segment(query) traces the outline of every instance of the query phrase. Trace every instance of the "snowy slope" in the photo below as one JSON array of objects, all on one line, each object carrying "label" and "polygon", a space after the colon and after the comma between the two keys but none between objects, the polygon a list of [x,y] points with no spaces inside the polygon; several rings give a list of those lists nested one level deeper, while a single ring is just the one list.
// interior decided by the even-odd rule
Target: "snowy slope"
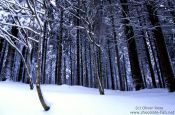
[{"label": "snowy slope", "polygon": [[[97,89],[80,87],[78,86],[70,86],[64,85],[60,86],[52,85],[42,85],[42,87],[45,99],[47,99],[48,103],[52,108],[47,112],[44,111],[40,104],[39,100],[37,96],[36,90],[30,91],[28,85],[20,83],[16,83],[7,81],[8,82],[0,82],[0,115],[133,115],[137,114],[148,115],[148,111],[150,115],[157,115],[161,114],[168,115],[175,115],[175,93],[169,93],[164,89],[157,89],[149,90],[151,89],[143,90],[138,92],[134,91],[130,92],[122,92],[118,91],[106,90],[106,96],[100,96]],[[160,112],[155,114],[155,113],[151,114],[151,112]]]}]

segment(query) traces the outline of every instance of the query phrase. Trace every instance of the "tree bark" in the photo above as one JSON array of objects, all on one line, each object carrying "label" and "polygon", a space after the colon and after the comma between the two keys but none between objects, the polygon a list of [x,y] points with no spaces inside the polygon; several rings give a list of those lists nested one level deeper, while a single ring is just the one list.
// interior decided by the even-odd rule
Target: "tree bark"
[{"label": "tree bark", "polygon": [[129,19],[128,21],[129,10],[127,5],[125,4],[127,4],[127,0],[120,0],[122,9],[122,14],[124,16],[122,17],[126,19],[123,19],[124,26],[124,30],[127,40],[128,44],[127,42],[128,48],[129,58],[130,62],[132,75],[135,87],[135,90],[139,90],[143,88],[144,88],[143,83],[143,81],[140,68],[139,63],[137,51],[136,46],[136,42],[134,36],[133,28],[130,24]]},{"label": "tree bark", "polygon": [[[117,34],[115,28],[115,22],[113,14],[111,16],[112,31],[114,42],[116,54],[117,64],[118,71],[118,75],[120,83],[119,82],[120,86],[120,90],[123,91],[124,91],[124,89],[123,80],[124,76],[122,76],[122,72],[123,74],[121,67],[120,58],[118,45]],[[111,6],[112,4],[111,0],[109,0],[110,4]],[[112,8],[110,12],[112,13],[113,10]]]},{"label": "tree bark", "polygon": [[87,44],[85,42],[85,73],[86,71],[85,76],[85,86],[88,87],[89,87],[89,80],[88,71],[89,73],[88,69],[88,65],[87,58],[88,60],[87,55]]},{"label": "tree bark", "polygon": [[154,1],[150,1],[152,2],[146,4],[147,9],[149,14],[149,18],[151,23],[154,27],[153,31],[152,29],[154,35],[157,47],[160,63],[160,65],[162,69],[163,75],[165,78],[166,85],[169,90],[169,92],[174,92],[175,90],[175,78],[171,64],[171,63],[168,53],[166,46],[165,41],[162,30],[160,26],[161,26],[159,22],[159,17],[158,19],[157,12],[155,10],[155,6],[153,5],[155,5]]},{"label": "tree bark", "polygon": [[[1,76],[1,72],[3,68],[3,64],[5,56],[6,46],[7,46],[6,43],[7,45],[6,41],[2,40],[1,41],[0,47],[1,45],[0,54],[0,74]],[[0,39],[1,39],[1,38],[0,37]]]},{"label": "tree bark", "polygon": [[112,64],[111,53],[109,46],[110,46],[110,42],[109,39],[107,45],[108,43],[108,56],[110,68],[111,82],[111,86],[114,91],[115,89],[114,76],[113,68]]},{"label": "tree bark", "polygon": [[61,10],[60,14],[61,12],[60,19],[60,29],[58,37],[58,45],[57,54],[56,65],[55,82],[57,85],[61,85],[62,83],[61,74],[62,74],[61,70],[62,66],[62,44],[63,30],[63,19],[64,11],[62,8]]},{"label": "tree bark", "polygon": [[[77,65],[76,69],[77,75],[76,81],[76,85],[80,85],[81,83],[80,78],[81,80],[80,75],[80,31],[81,30],[77,29],[77,40],[76,44],[77,48]],[[81,3],[80,4],[81,0],[78,0],[78,5],[77,14],[78,18],[80,15],[80,8],[79,10]],[[79,26],[80,26],[80,19],[77,18],[76,21],[76,25]]]},{"label": "tree bark", "polygon": [[154,88],[157,88],[155,77],[153,67],[151,62],[151,58],[150,58],[148,46],[146,42],[145,32],[141,33],[143,34],[143,39],[146,52],[146,54],[148,62],[149,70],[151,74],[152,82]]},{"label": "tree bark", "polygon": [[40,87],[41,77],[42,73],[41,75],[41,69],[42,55],[42,37],[39,38],[38,48],[38,52],[37,65],[37,72],[36,87],[38,96],[42,106],[43,106],[44,110],[47,111],[51,108],[48,106],[47,105],[45,102],[44,98],[42,94],[41,88]]}]

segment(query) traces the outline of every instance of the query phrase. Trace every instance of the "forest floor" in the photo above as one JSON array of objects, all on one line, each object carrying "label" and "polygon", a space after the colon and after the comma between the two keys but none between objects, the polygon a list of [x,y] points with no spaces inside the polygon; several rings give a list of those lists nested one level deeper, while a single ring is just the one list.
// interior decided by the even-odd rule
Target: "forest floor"
[{"label": "forest floor", "polygon": [[63,85],[59,86],[55,85],[41,85],[44,96],[51,108],[49,111],[45,112],[40,104],[39,100],[37,95],[36,88],[34,90],[30,90],[27,84],[5,81],[7,82],[0,82],[0,115],[175,115],[175,93],[170,93],[165,89],[146,89],[139,91],[123,91],[105,90],[106,95],[102,96],[98,94],[98,89],[81,87],[82,86],[71,86]]}]

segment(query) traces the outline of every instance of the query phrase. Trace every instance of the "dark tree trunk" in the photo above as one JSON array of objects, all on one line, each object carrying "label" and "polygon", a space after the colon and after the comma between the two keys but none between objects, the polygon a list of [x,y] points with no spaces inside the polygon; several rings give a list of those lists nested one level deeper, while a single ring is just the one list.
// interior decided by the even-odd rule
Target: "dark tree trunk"
[{"label": "dark tree trunk", "polygon": [[[80,78],[80,50],[79,52],[80,48],[80,31],[81,30],[77,29],[77,45],[76,43],[77,47],[77,68],[76,66],[77,70],[76,69],[77,72],[76,85],[80,85],[81,84],[80,81],[81,83]],[[76,25],[79,26],[80,26],[80,19],[77,18],[76,21]],[[77,9],[77,16],[80,16],[80,11],[81,10]],[[78,8],[80,8],[80,0],[78,0]]]},{"label": "dark tree trunk", "polygon": [[151,24],[156,28],[154,29],[153,30],[153,31],[157,47],[160,63],[160,65],[162,69],[163,75],[165,78],[166,85],[170,92],[174,92],[175,90],[175,81],[174,76],[175,78],[173,71],[169,57],[166,46],[162,30],[160,26],[159,19],[157,15],[157,12],[155,10],[155,6],[154,6],[155,4],[153,0],[152,2],[150,2],[146,4],[148,12],[149,12],[149,18],[151,22]]},{"label": "dark tree trunk", "polygon": [[[25,76],[24,72],[25,74],[24,65],[22,60],[21,58],[20,65],[19,72],[18,76],[17,81],[21,81],[22,79],[22,82],[25,82]],[[26,47],[23,47],[22,50],[22,54],[25,58],[26,56]]]},{"label": "dark tree trunk", "polygon": [[90,61],[89,65],[90,75],[89,80],[90,78],[90,87],[93,87],[93,79],[92,70],[93,72],[92,68],[92,64],[91,51],[91,44],[89,44],[89,49],[88,47],[89,51],[89,61]]},{"label": "dark tree trunk", "polygon": [[104,88],[108,89],[112,88],[109,86],[109,82],[108,84],[109,80],[108,69],[108,63],[106,61],[105,68],[105,76],[106,76],[104,81],[105,85],[104,84],[105,87]]},{"label": "dark tree trunk", "polygon": [[[22,68],[22,81],[23,83],[27,83],[27,78],[26,77],[27,73],[25,69]],[[26,47],[23,47],[22,52],[23,55],[25,60],[27,60],[27,51]],[[22,62],[22,59],[21,60]],[[24,66],[23,65],[23,67],[24,67]]]},{"label": "dark tree trunk", "polygon": [[85,73],[86,71],[85,76],[85,86],[88,87],[89,87],[89,83],[88,72],[88,65],[87,58],[88,60],[87,55],[87,44],[85,42]]},{"label": "dark tree trunk", "polygon": [[113,65],[112,61],[111,56],[110,46],[109,48],[110,44],[110,42],[109,39],[107,45],[108,43],[108,56],[110,68],[111,82],[111,87],[114,91],[115,89],[114,76],[113,68],[112,63]]},{"label": "dark tree trunk", "polygon": [[[141,33],[143,37],[143,41],[145,49],[147,59],[150,73],[151,75],[152,83],[154,88],[157,88],[155,77],[154,71],[151,61],[151,59],[148,47],[149,47],[147,43],[147,39],[145,38],[147,38],[147,34],[145,30],[143,29],[142,28]],[[141,28],[143,26],[141,17],[138,18],[139,20]],[[138,9],[137,12],[138,13],[139,13]]]},{"label": "dark tree trunk", "polygon": [[155,49],[157,53],[158,62],[159,68],[161,75],[161,76],[163,87],[165,87],[165,79],[163,74],[162,67],[160,63],[161,63],[160,60],[160,56],[159,58],[160,54],[159,56],[157,46],[155,39],[154,41],[155,45],[154,43],[155,47]]},{"label": "dark tree trunk", "polygon": [[70,85],[73,85],[73,65],[72,52],[72,41],[70,37],[70,47],[69,45],[70,49],[69,47],[70,57],[69,56],[70,60],[70,73],[71,71],[70,76]]},{"label": "dark tree trunk", "polygon": [[63,72],[64,84],[68,83],[67,82],[66,73],[66,58],[65,57],[63,58],[64,64]]},{"label": "dark tree trunk", "polygon": [[126,90],[128,91],[129,90],[128,85],[127,75],[126,70],[127,72],[126,67],[125,60],[125,56],[123,54],[123,70],[124,74],[123,72],[124,75],[123,75],[125,78]]},{"label": "dark tree trunk", "polygon": [[57,85],[61,85],[62,83],[61,75],[62,75],[61,71],[62,67],[62,43],[63,29],[63,19],[64,11],[62,8],[60,12],[61,13],[60,18],[60,30],[58,34],[59,34],[58,37],[58,45],[57,54],[56,65],[55,82]]},{"label": "dark tree trunk", "polygon": [[22,79],[23,71],[23,63],[21,59],[20,63],[19,72],[17,80],[19,83]]},{"label": "dark tree trunk", "polygon": [[[3,68],[3,64],[5,56],[6,47],[7,45],[6,41],[2,40],[1,41],[0,48],[1,46],[0,53],[0,74],[1,76],[1,72]],[[1,38],[0,37],[0,39],[1,39]]]},{"label": "dark tree trunk", "polygon": [[81,74],[79,75],[81,75],[80,79],[82,80],[80,81],[82,86],[84,86],[84,74],[83,76],[84,72],[83,59],[83,46],[82,39],[80,39],[80,63],[81,61],[80,65],[81,69]]},{"label": "dark tree trunk", "polygon": [[[124,91],[124,89],[123,80],[124,76],[122,76],[122,72],[123,74],[121,67],[120,58],[118,45],[117,34],[115,28],[115,22],[113,14],[111,16],[112,29],[113,37],[115,45],[116,57],[117,61],[118,75],[120,83],[119,82],[120,86],[120,90],[123,91]],[[112,4],[111,0],[109,0],[110,5],[112,5]],[[114,12],[112,8],[110,12],[113,13]]]},{"label": "dark tree trunk", "polygon": [[[3,72],[5,72],[5,76],[2,77],[4,78],[7,79],[5,78],[10,78],[10,80],[13,80],[14,74],[13,70],[14,68],[14,60],[15,50],[9,43],[8,47],[7,60],[6,58],[5,67],[6,71]],[[17,37],[18,33],[18,28],[16,26],[12,26],[11,33],[13,36]],[[12,38],[12,42],[16,42],[13,40]]]},{"label": "dark tree trunk", "polygon": [[102,49],[100,48],[98,48],[98,59],[97,57],[98,60],[97,61],[99,66],[98,67],[99,83],[100,81],[99,85],[101,89],[101,94],[104,95],[104,85],[103,78],[103,74],[102,70],[103,72],[102,61]]},{"label": "dark tree trunk", "polygon": [[47,105],[45,102],[44,98],[42,94],[41,87],[40,89],[41,78],[42,72],[41,74],[42,67],[41,69],[42,57],[42,42],[43,44],[42,39],[44,39],[40,37],[39,40],[38,47],[37,56],[38,54],[37,61],[37,72],[36,87],[38,96],[42,106],[43,106],[44,110],[47,111],[51,108],[48,106]]},{"label": "dark tree trunk", "polygon": [[47,21],[44,25],[44,29],[45,27],[44,31],[45,29],[44,35],[43,39],[44,38],[43,42],[43,46],[42,51],[43,52],[42,59],[42,77],[43,75],[42,79],[42,83],[45,84],[46,80],[45,69],[46,71],[46,62],[47,48],[47,29],[48,23]]},{"label": "dark tree trunk", "polygon": [[143,62],[141,62],[141,66],[143,79],[144,86],[147,88],[147,82],[145,73],[144,69]]},{"label": "dark tree trunk", "polygon": [[41,54],[42,55],[41,49],[42,45],[40,44],[42,44],[42,40],[41,39],[43,38],[40,38],[38,45],[38,58],[37,62],[38,60],[37,65],[37,72],[36,87],[38,96],[42,106],[43,106],[44,110],[47,111],[51,108],[50,107],[46,105],[44,98],[41,91],[40,85],[41,79],[41,74],[42,76],[41,71],[41,61],[42,63],[41,56],[42,58]]},{"label": "dark tree trunk", "polygon": [[104,95],[104,90],[102,82],[101,75],[99,75],[100,73],[98,72],[100,72],[99,68],[101,67],[98,67],[97,60],[96,51],[95,53],[94,43],[93,46],[93,61],[94,65],[93,63],[94,67],[94,74],[96,81],[97,86],[98,85],[100,95]]},{"label": "dark tree trunk", "polygon": [[[155,65],[156,72],[158,77],[160,87],[163,88],[161,87],[165,87],[164,82],[164,80],[160,79],[164,77],[160,75],[162,74],[159,72],[158,64],[160,68],[160,64],[161,63],[157,62],[156,57],[156,55],[154,51],[152,42],[151,41],[150,36],[148,36],[148,32],[146,32],[146,38],[148,38],[148,39],[152,53]],[[161,72],[161,69],[160,70]]]},{"label": "dark tree trunk", "polygon": [[[0,61],[1,61],[1,57],[3,57],[4,54],[3,54],[3,42],[5,41],[2,38],[0,38]],[[1,64],[0,64],[0,70],[1,70]],[[0,62],[1,63],[1,62]]]},{"label": "dark tree trunk", "polygon": [[131,66],[131,70],[134,83],[135,87],[136,90],[140,90],[140,89],[144,88],[143,83],[143,81],[140,68],[139,66],[138,53],[137,55],[136,42],[134,36],[134,34],[132,26],[130,24],[129,20],[127,19],[129,14],[129,10],[127,5],[125,4],[127,4],[127,0],[120,0],[122,9],[122,13],[123,17],[124,18],[126,19],[123,19],[124,26],[124,30],[127,40],[128,44],[127,42],[128,48],[129,58]]}]

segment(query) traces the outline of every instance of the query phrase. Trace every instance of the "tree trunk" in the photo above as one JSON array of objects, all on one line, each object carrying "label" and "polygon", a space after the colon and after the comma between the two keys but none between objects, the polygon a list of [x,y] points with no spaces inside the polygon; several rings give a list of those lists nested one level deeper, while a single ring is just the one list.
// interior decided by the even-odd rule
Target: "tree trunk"
[{"label": "tree trunk", "polygon": [[91,44],[89,44],[89,49],[88,47],[89,51],[89,61],[90,61],[89,65],[90,75],[89,80],[90,78],[90,87],[93,87],[93,77],[92,70],[93,72],[92,68],[92,64],[91,51]]},{"label": "tree trunk", "polygon": [[[115,28],[115,22],[113,14],[112,13],[111,18],[112,30],[114,42],[116,54],[117,64],[118,71],[118,75],[120,83],[120,90],[123,91],[124,91],[124,88],[123,81],[124,75],[123,77],[121,73],[123,73],[121,67],[120,58],[118,45],[117,34]],[[111,13],[114,12],[113,9],[109,9],[112,11],[110,11]],[[112,4],[111,0],[109,0],[110,4],[111,6]]]},{"label": "tree trunk", "polygon": [[98,86],[100,95],[104,95],[104,90],[102,82],[100,77],[98,68],[97,59],[94,46],[93,47],[93,56],[94,60],[93,58],[94,67],[94,71],[96,82]]},{"label": "tree trunk", "polygon": [[46,82],[46,77],[45,73],[46,69],[46,62],[47,48],[47,36],[48,38],[47,33],[47,29],[48,23],[45,23],[44,26],[45,29],[43,30],[45,30],[44,35],[43,39],[44,38],[43,42],[43,46],[42,53],[43,51],[42,60],[42,77],[43,75],[42,79],[42,83],[45,84]]},{"label": "tree trunk", "polygon": [[[154,51],[152,42],[151,41],[150,36],[148,36],[148,32],[144,33],[146,34],[146,38],[148,38],[148,39],[152,53],[155,65],[156,71],[158,77],[160,88],[165,87],[164,82],[164,80],[160,79],[164,77],[160,75],[162,74],[159,72],[158,64],[160,68],[160,64],[161,63],[157,62],[156,57],[156,55]],[[161,69],[160,70],[161,72]]]},{"label": "tree trunk", "polygon": [[[1,72],[3,68],[3,64],[5,56],[6,47],[7,45],[6,41],[1,41],[1,44],[0,45],[3,45],[1,46],[0,55],[0,74],[1,76]],[[0,37],[0,39],[1,39],[1,38]]]},{"label": "tree trunk", "polygon": [[99,78],[98,76],[99,84],[99,85],[101,89],[101,93],[99,94],[104,95],[104,88],[103,75],[102,70],[103,72],[102,61],[102,50],[99,46],[98,51],[98,59],[97,57],[98,60],[97,61],[99,65],[99,67],[97,66],[99,69],[98,68],[98,72]]},{"label": "tree trunk", "polygon": [[42,73],[41,75],[41,69],[42,55],[42,37],[39,38],[38,48],[38,52],[37,65],[37,72],[36,87],[38,96],[42,106],[43,106],[44,110],[47,111],[51,108],[48,106],[47,105],[45,102],[44,98],[42,94],[41,88],[40,87],[41,77]]},{"label": "tree trunk", "polygon": [[69,47],[70,57],[70,72],[71,70],[70,77],[70,85],[73,85],[73,65],[72,52],[72,41],[70,37],[70,47],[69,45],[70,49]]},{"label": "tree trunk", "polygon": [[124,74],[123,72],[124,75],[123,75],[125,78],[126,90],[128,91],[129,90],[128,85],[127,75],[126,70],[127,72],[126,67],[125,60],[125,56],[123,55],[122,59],[123,57],[123,70]]},{"label": "tree trunk", "polygon": [[143,34],[143,39],[146,52],[146,54],[148,62],[149,70],[151,74],[152,82],[154,88],[157,88],[155,77],[153,67],[151,62],[151,58],[150,58],[148,46],[146,42],[145,33],[146,32],[141,33]]},{"label": "tree trunk", "polygon": [[58,45],[57,54],[56,65],[55,82],[57,85],[61,85],[62,83],[61,75],[62,63],[62,43],[63,29],[63,19],[64,11],[62,8],[61,10],[60,13],[61,11],[60,20],[60,29],[58,37]]},{"label": "tree trunk", "polygon": [[123,17],[124,18],[126,19],[123,19],[124,26],[124,30],[127,40],[128,44],[127,42],[128,48],[129,58],[130,62],[132,75],[135,86],[135,90],[139,90],[143,88],[144,88],[143,83],[143,81],[140,68],[139,66],[138,53],[137,55],[136,42],[134,36],[134,34],[132,26],[130,26],[130,23],[128,19],[127,19],[129,14],[129,10],[127,5],[125,4],[127,4],[127,0],[120,0],[122,9],[122,13]]},{"label": "tree trunk", "polygon": [[87,44],[85,42],[85,73],[86,71],[85,76],[85,86],[88,87],[89,87],[89,83],[88,72],[88,68],[87,55]]},{"label": "tree trunk", "polygon": [[[147,39],[146,34],[146,32],[144,28],[143,30],[142,28],[141,33],[143,37],[143,41],[145,49],[147,59],[150,73],[151,75],[152,83],[154,88],[157,88],[155,77],[154,71],[153,68],[151,61],[151,59],[148,47],[149,47],[147,43],[146,37]],[[139,20],[141,28],[143,25],[141,21],[142,21],[141,18],[141,17],[138,18]],[[139,13],[138,9],[137,12],[138,13]]]},{"label": "tree trunk", "polygon": [[81,71],[81,75],[80,73],[81,77],[80,76],[81,80],[82,81],[80,81],[82,86],[84,86],[84,72],[83,59],[83,49],[82,44],[83,46],[82,41],[82,39],[80,39],[80,60],[81,64],[80,62]]},{"label": "tree trunk", "polygon": [[[77,45],[76,43],[77,49],[77,68],[76,66],[77,71],[76,69],[77,72],[76,85],[80,85],[81,84],[80,81],[81,83],[80,78],[80,50],[79,52],[80,48],[80,31],[81,30],[77,29]],[[80,19],[77,18],[76,21],[76,25],[79,26],[80,26]],[[80,9],[77,9],[77,16],[80,16]],[[80,8],[80,0],[78,0],[78,8]]]},{"label": "tree trunk", "polygon": [[156,28],[152,30],[154,31],[153,32],[155,39],[156,43],[158,52],[157,52],[159,56],[160,64],[160,65],[162,69],[163,75],[165,78],[166,85],[169,90],[169,92],[174,92],[175,90],[175,81],[174,76],[175,78],[173,71],[169,57],[166,46],[162,30],[160,26],[159,19],[157,15],[157,11],[156,13],[155,8],[154,4],[155,5],[154,1],[150,2],[152,3],[148,3],[146,4],[149,15],[149,20],[150,18],[151,24]]},{"label": "tree trunk", "polygon": [[64,61],[64,65],[63,68],[64,66],[63,71],[64,85],[65,84],[67,83],[66,72],[66,58],[64,56],[63,61]]},{"label": "tree trunk", "polygon": [[110,42],[109,39],[107,45],[108,43],[108,56],[110,68],[111,82],[111,86],[114,91],[115,89],[114,76],[113,68],[112,64],[111,53],[109,46],[110,46]]}]

